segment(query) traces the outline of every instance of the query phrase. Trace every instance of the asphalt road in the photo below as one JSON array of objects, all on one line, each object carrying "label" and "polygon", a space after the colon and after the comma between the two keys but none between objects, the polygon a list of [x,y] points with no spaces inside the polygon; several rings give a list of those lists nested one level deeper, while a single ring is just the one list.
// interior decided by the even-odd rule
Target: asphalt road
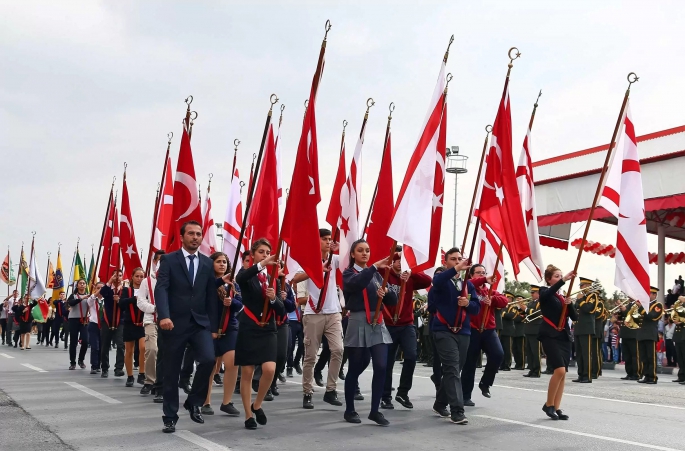
[{"label": "asphalt road", "polygon": [[[314,410],[302,410],[300,377],[290,378],[281,387],[281,396],[263,406],[269,423],[255,431],[244,430],[242,417],[206,416],[204,425],[194,424],[182,410],[175,434],[162,434],[161,406],[153,403],[152,398],[139,396],[140,386],[124,388],[125,378],[91,376],[88,370],[69,371],[66,350],[35,346],[27,352],[5,346],[0,348],[0,450],[46,449],[111,450],[291,450],[314,449],[359,450],[450,450],[461,448],[470,450],[631,450],[636,449],[685,450],[681,434],[685,413],[685,386],[669,382],[674,376],[662,375],[658,385],[645,385],[620,380],[622,367],[615,371],[604,371],[604,376],[590,384],[577,385],[570,382],[575,369],[569,374],[563,409],[571,417],[569,421],[550,421],[542,412],[548,376],[537,379],[523,378],[521,371],[499,373],[490,400],[474,393],[475,407],[467,408],[468,426],[455,425],[434,415],[431,411],[434,395],[429,369],[417,365],[411,397],[415,409],[404,409],[396,403],[394,411],[383,411],[391,425],[385,429],[365,420],[369,409],[371,372],[363,374],[360,383],[366,399],[356,405],[364,424],[354,426],[343,421],[343,407],[337,408],[322,402],[323,389],[316,390]],[[218,412],[223,387],[214,387],[213,405]],[[237,394],[234,399],[237,408],[243,410]]]}]

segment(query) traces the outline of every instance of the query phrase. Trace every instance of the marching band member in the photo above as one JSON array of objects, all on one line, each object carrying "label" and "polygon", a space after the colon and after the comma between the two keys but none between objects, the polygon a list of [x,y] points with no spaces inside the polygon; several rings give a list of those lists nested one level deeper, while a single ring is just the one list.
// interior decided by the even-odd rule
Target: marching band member
[{"label": "marching band member", "polygon": [[[265,238],[260,238],[251,245],[251,256],[254,264],[247,269],[242,268],[236,277],[236,281],[241,288],[243,307],[243,313],[240,317],[235,353],[235,364],[241,366],[241,396],[245,412],[245,429],[256,429],[258,423],[264,426],[267,422],[267,418],[261,406],[265,396],[271,385],[275,372],[277,353],[277,332],[274,315],[283,315],[285,311],[283,303],[278,297],[274,288],[267,286],[267,268],[278,263],[276,254],[271,254],[271,245]],[[253,404],[251,400],[252,378],[256,366],[261,364],[262,374],[259,383],[259,389]],[[265,298],[269,302],[266,317],[262,317]]]},{"label": "marching band member", "polygon": [[619,335],[621,342],[621,356],[625,363],[626,376],[620,378],[623,380],[631,380],[636,381],[640,380],[642,374],[637,337],[637,330],[629,327],[624,323],[636,301],[629,299],[629,302],[625,303],[620,306],[620,312],[621,326],[619,331]]},{"label": "marching band member", "polygon": [[512,305],[508,305],[502,308],[502,328],[500,336],[500,341],[504,352],[501,368],[504,371],[511,371],[513,340],[515,333],[515,328],[514,319],[516,318],[518,309],[511,301],[515,298],[512,292],[504,291],[508,301]]},{"label": "marching band member", "polygon": [[[571,351],[571,334],[568,319],[574,320],[578,317],[571,299],[564,297],[558,293],[562,286],[575,275],[572,271],[563,277],[561,270],[553,265],[548,265],[543,276],[548,286],[540,288],[540,306],[544,321],[540,326],[538,337],[547,357],[547,367],[554,370],[548,386],[547,399],[542,409],[552,420],[568,420],[568,415],[563,414],[560,408],[565,385],[565,379],[569,363]],[[564,303],[568,306],[566,312],[567,318],[561,318]],[[558,323],[563,322],[563,329],[558,331]]]},{"label": "marching band member", "polygon": [[648,311],[640,304],[638,308],[639,314],[643,316],[643,321],[637,333],[637,337],[643,377],[637,382],[648,384],[656,384],[658,379],[656,371],[657,366],[656,361],[656,351],[655,346],[658,339],[658,323],[663,315],[663,307],[657,300],[658,288],[654,287],[650,287],[650,303]]},{"label": "marching band member", "polygon": [[[672,314],[673,321],[676,325],[673,338],[676,352],[676,360],[678,363],[678,369],[677,378],[672,381],[680,383],[681,385],[685,385],[685,317],[674,310]],[[681,306],[685,303],[685,296],[680,296],[678,300]]]},{"label": "marching band member", "polygon": [[602,300],[598,296],[597,307],[595,310],[595,318],[594,322],[595,326],[595,332],[593,338],[593,346],[592,350],[593,362],[592,374],[591,375],[592,379],[596,379],[602,375],[603,356],[601,348],[601,344],[604,336],[604,326],[606,319],[606,309]]},{"label": "marching band member", "polygon": [[539,332],[540,325],[543,320],[540,312],[539,291],[540,287],[536,285],[530,285],[531,291],[531,299],[526,307],[526,317],[524,331],[526,340],[528,361],[529,363],[529,372],[523,375],[524,377],[537,378],[541,377],[541,362],[540,343],[537,337]]},{"label": "marching band member", "polygon": [[[597,309],[599,299],[596,293],[593,292],[589,293],[579,292],[576,299],[574,306],[578,316],[578,319],[574,327],[574,344],[575,344],[578,378],[573,380],[573,382],[584,383],[592,383],[592,368],[596,365],[593,361],[593,340],[595,333],[595,310]],[[580,289],[583,290],[591,286],[593,282],[591,279],[580,277]]]},{"label": "marching band member", "polygon": [[522,296],[516,296],[516,304],[512,305],[512,309],[515,313],[514,320],[514,334],[512,340],[512,352],[515,363],[514,370],[525,370],[526,354],[525,350],[526,346],[525,339],[525,325],[524,321],[526,314],[526,305]]},{"label": "marching band member", "polygon": [[[452,248],[445,253],[445,271],[434,276],[431,292],[435,294],[429,300],[429,310],[433,313],[432,324],[433,340],[442,368],[442,376],[433,409],[440,417],[450,417],[450,421],[457,424],[469,424],[464,414],[464,403],[460,375],[468,351],[470,334],[470,316],[478,315],[480,311],[480,302],[473,284],[458,277],[458,272],[467,269],[469,265],[468,259],[464,259],[457,248]],[[468,298],[462,295],[463,283],[466,283]],[[451,413],[446,409],[449,404]]]},{"label": "marching band member", "polygon": [[162,361],[161,354],[162,344],[160,341],[161,334],[158,334],[157,317],[157,307],[154,301],[154,291],[156,284],[156,273],[161,256],[165,254],[165,250],[159,250],[155,252],[153,259],[153,265],[149,277],[144,280],[137,293],[137,307],[144,313],[143,324],[145,335],[144,361],[145,363],[144,369],[145,379],[140,394],[146,396],[150,394],[154,388],[155,395],[154,402],[159,403],[163,401],[162,377],[163,371],[161,367]]},{"label": "marching band member", "polygon": [[143,312],[137,307],[137,293],[145,277],[145,271],[141,268],[136,268],[132,271],[131,280],[131,286],[124,287],[119,302],[119,307],[122,312],[121,316],[123,325],[123,340],[125,347],[125,353],[124,360],[127,376],[126,387],[133,387],[136,381],[133,375],[133,365],[135,346],[137,342],[141,354],[137,383],[144,386],[145,378],[145,331],[143,323]]},{"label": "marching band member", "polygon": [[88,310],[87,299],[90,297],[86,291],[86,279],[80,279],[77,283],[77,290],[69,296],[68,303],[70,307],[68,319],[69,325],[69,336],[71,343],[69,344],[70,370],[75,370],[76,364],[76,348],[80,341],[81,345],[78,357],[78,361],[79,367],[83,369],[86,367],[84,361],[88,347],[88,337],[87,333],[88,315]]},{"label": "marching band member", "polygon": [[494,384],[495,377],[503,359],[503,352],[500,341],[497,336],[495,318],[496,310],[505,307],[508,301],[506,297],[495,290],[491,292],[484,283],[497,284],[495,275],[487,276],[484,265],[476,264],[469,269],[470,281],[474,286],[481,304],[479,314],[471,316],[470,322],[471,332],[468,350],[461,374],[462,390],[465,406],[476,406],[471,397],[474,385],[476,366],[483,351],[487,356],[487,362],[478,386],[483,396],[490,398],[489,388]]},{"label": "marching band member", "polygon": [[[349,366],[345,381],[345,392],[346,410],[344,414],[345,420],[351,423],[361,423],[361,419],[355,410],[354,403],[359,377],[372,360],[373,366],[371,408],[368,418],[380,425],[385,426],[390,424],[378,410],[385,382],[385,375],[388,356],[388,345],[392,343],[392,339],[381,316],[376,325],[374,322],[375,312],[379,302],[392,306],[396,305],[397,297],[394,292],[382,287],[382,278],[378,272],[390,266],[387,258],[368,266],[370,251],[368,243],[364,239],[353,242],[350,248],[349,264],[343,273],[343,292],[346,308],[350,313],[347,330],[344,339],[349,358]],[[336,375],[337,368],[330,368],[329,371]]]},{"label": "marching band member", "polygon": [[408,394],[411,388],[417,357],[417,345],[416,328],[414,327],[413,300],[414,290],[429,288],[432,282],[431,277],[421,273],[402,272],[400,254],[402,250],[402,246],[396,246],[396,255],[391,268],[385,270],[389,272],[388,281],[389,288],[400,296],[402,280],[405,284],[404,301],[398,300],[398,306],[385,306],[382,310],[383,318],[393,342],[389,346],[385,381],[381,404],[382,409],[394,409],[391,396],[394,363],[397,350],[401,348],[404,357],[399,386],[396,393],[395,400],[406,408],[413,408],[413,405],[409,399]]}]

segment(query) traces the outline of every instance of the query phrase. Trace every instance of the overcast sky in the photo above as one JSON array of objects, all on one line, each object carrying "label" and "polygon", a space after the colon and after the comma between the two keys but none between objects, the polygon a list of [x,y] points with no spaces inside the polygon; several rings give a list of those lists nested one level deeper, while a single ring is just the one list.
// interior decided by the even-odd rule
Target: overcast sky
[{"label": "overcast sky", "polygon": [[[199,183],[205,191],[209,172],[213,173],[212,194],[215,220],[222,221],[228,194],[234,138],[241,140],[237,167],[247,175],[253,154],[257,153],[270,94],[275,92],[286,106],[282,130],[285,187],[289,185],[303,112],[327,19],[332,21],[317,106],[321,183],[324,197],[318,213],[322,224],[336,170],[342,120],[349,120],[347,147],[353,150],[368,96],[377,102],[370,112],[363,158],[362,218],[366,213],[378,171],[389,102],[396,103],[392,126],[395,195],[418,136],[449,37],[455,35],[447,67],[454,77],[449,90],[448,142],[469,157],[469,173],[459,179],[457,242],[461,242],[486,126],[494,120],[506,72],[508,48],[517,45],[523,56],[514,63],[510,87],[516,162],[536,93],[543,91],[533,131],[533,161],[608,143],[626,86],[626,74],[634,70],[642,79],[632,90],[631,107],[637,135],[685,124],[683,1],[598,1],[380,2],[285,2],[77,1],[0,1],[0,140],[1,173],[0,244],[9,246],[16,262],[22,240],[28,248],[34,229],[40,268],[44,271],[48,252],[55,258],[59,241],[69,265],[78,236],[84,252],[99,241],[112,176],[120,192],[124,161],[128,163],[128,180],[138,247],[147,249],[157,184],[160,178],[168,131],[175,132],[171,153],[175,167],[186,97],[194,95],[193,109],[199,113],[193,133],[192,146]],[[586,254],[579,273],[602,280],[609,294],[613,289],[614,259]],[[442,238],[444,248],[452,246],[453,177],[448,176]],[[544,261],[571,270],[576,253],[543,248]],[[592,225],[589,240],[615,243],[615,227],[597,223]],[[667,265],[666,282],[668,288],[683,267]],[[667,240],[667,252],[685,251],[683,243]],[[650,251],[656,252],[656,237],[649,236]],[[650,265],[652,283],[656,286],[656,265]],[[523,268],[522,280],[534,280]]]}]

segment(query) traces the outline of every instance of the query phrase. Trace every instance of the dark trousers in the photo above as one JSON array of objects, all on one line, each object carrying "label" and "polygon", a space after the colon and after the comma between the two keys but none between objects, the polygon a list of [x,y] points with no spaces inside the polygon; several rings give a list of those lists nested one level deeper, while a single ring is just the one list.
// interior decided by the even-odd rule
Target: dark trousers
[{"label": "dark trousers", "polygon": [[397,390],[397,395],[407,396],[412,386],[412,381],[417,359],[416,348],[416,328],[412,325],[404,326],[386,326],[394,342],[389,345],[385,380],[382,399],[389,400],[391,399],[393,371],[397,350],[401,349],[404,355],[404,361],[401,373],[399,386]]},{"label": "dark trousers", "polygon": [[656,373],[657,364],[656,363],[656,356],[655,341],[649,340],[638,341],[640,361],[641,361],[642,374],[647,380],[654,381],[658,380]]},{"label": "dark trousers", "polygon": [[273,380],[271,385],[275,385],[279,374],[282,374],[285,369],[287,359],[289,343],[289,328],[288,324],[284,324],[278,327],[277,334],[277,347],[276,368]]},{"label": "dark trousers", "polygon": [[87,326],[89,340],[90,350],[90,359],[91,369],[100,369],[100,329],[97,323],[91,322]]},{"label": "dark trousers", "polygon": [[322,373],[323,370],[328,363],[331,355],[330,350],[327,339],[327,338],[324,334],[321,341],[322,345],[320,354],[314,368],[314,374]]},{"label": "dark trousers", "polygon": [[602,359],[601,346],[600,339],[594,335],[592,338],[591,359],[592,357],[592,368],[591,377],[594,379],[598,378],[601,374],[602,364]]},{"label": "dark trousers", "polygon": [[676,350],[675,343],[673,339],[665,339],[666,353],[667,365],[672,367],[676,366]]},{"label": "dark trousers", "polygon": [[435,403],[440,407],[445,407],[449,405],[452,412],[463,413],[464,409],[463,393],[461,383],[461,372],[468,350],[470,337],[467,335],[459,335],[444,331],[438,331],[433,333],[433,338],[442,366],[442,378],[437,394]]},{"label": "dark trousers", "polygon": [[64,349],[67,349],[68,346],[70,325],[68,318],[63,321],[62,332],[59,336],[63,337],[64,345]]},{"label": "dark trousers", "polygon": [[153,388],[155,394],[163,394],[164,378],[164,369],[165,365],[164,363],[165,355],[164,336],[161,332],[163,331],[158,327],[157,342],[157,349],[156,371],[155,370],[156,376],[155,382]]},{"label": "dark trousers", "polygon": [[162,330],[160,335],[164,336],[164,356],[166,360],[164,368],[164,401],[163,406],[164,420],[177,421],[178,417],[177,413],[179,408],[179,378],[185,348],[189,345],[198,364],[192,387],[186,402],[192,406],[203,406],[209,386],[209,379],[215,364],[214,346],[211,332],[197,324],[192,320],[182,331],[177,325],[172,331]]},{"label": "dark trousers", "polygon": [[[290,331],[289,338],[289,343],[287,361],[287,367],[292,368],[295,363],[300,363],[304,353],[304,346],[303,342],[304,338],[302,323],[295,321],[290,321],[289,324]],[[298,344],[297,351],[295,351],[295,344],[296,340]]]},{"label": "dark trousers", "polygon": [[61,318],[55,318],[52,323],[51,326],[51,330],[49,340],[52,343],[56,346],[59,344],[60,333],[60,329],[62,325],[63,321]]},{"label": "dark trousers", "polygon": [[507,369],[511,368],[512,358],[512,347],[513,337],[509,336],[500,336],[500,341],[502,346],[503,352],[503,360],[501,365],[502,369]]},{"label": "dark trousers", "polygon": [[492,386],[503,359],[504,355],[499,338],[494,329],[486,330],[482,332],[472,328],[467,353],[461,374],[461,378],[463,399],[471,399],[473,389],[475,382],[475,375],[476,369],[483,353],[487,354],[487,361],[481,378],[480,383],[488,387]]},{"label": "dark trousers", "polygon": [[114,341],[116,345],[116,358],[114,368],[115,371],[122,371],[124,366],[124,355],[123,332],[123,324],[119,324],[117,328],[113,330],[103,324],[101,328],[101,339],[100,343],[101,353],[101,358],[100,358],[102,370],[105,371],[109,370],[110,366],[109,357],[112,341]]},{"label": "dark trousers", "polygon": [[7,318],[3,318],[1,319],[0,320],[0,329],[2,329],[2,342],[4,345],[5,341],[7,328]]},{"label": "dark trousers", "polygon": [[195,355],[191,346],[187,343],[183,357],[182,366],[179,375],[179,381],[189,382],[192,376],[194,369],[194,364],[196,360]]},{"label": "dark trousers", "polygon": [[593,341],[594,337],[591,335],[577,335],[574,337],[574,341],[576,352],[576,360],[577,364],[578,378],[583,380],[587,379],[591,379],[591,375],[594,368],[593,368],[596,364],[593,358],[593,354],[592,350],[594,345]]},{"label": "dark trousers", "polygon": [[3,338],[5,343],[9,345],[11,342],[12,335],[11,334],[12,330],[12,326],[14,322],[14,314],[8,312],[6,327],[3,328],[4,338]]},{"label": "dark trousers", "polygon": [[677,379],[681,381],[685,381],[685,341],[680,341],[674,343],[676,355],[676,359],[678,364],[679,369],[677,375]]},{"label": "dark trousers", "polygon": [[69,345],[69,353],[71,366],[76,364],[76,350],[79,340],[81,340],[81,345],[78,357],[78,362],[83,362],[87,353],[88,345],[87,325],[81,323],[81,318],[68,318],[69,326],[69,335],[71,342]]},{"label": "dark trousers", "polygon": [[520,369],[525,369],[525,336],[519,336],[517,337],[513,337],[512,342],[512,353],[514,358],[515,364],[515,368]]},{"label": "dark trousers", "polygon": [[540,342],[537,337],[537,335],[528,334],[526,337],[526,345],[529,368],[531,374],[540,376],[541,372],[541,347]]},{"label": "dark trousers", "polygon": [[621,352],[625,365],[625,370],[628,376],[635,378],[641,377],[642,373],[638,356],[639,351],[636,338],[623,338],[621,342]]}]

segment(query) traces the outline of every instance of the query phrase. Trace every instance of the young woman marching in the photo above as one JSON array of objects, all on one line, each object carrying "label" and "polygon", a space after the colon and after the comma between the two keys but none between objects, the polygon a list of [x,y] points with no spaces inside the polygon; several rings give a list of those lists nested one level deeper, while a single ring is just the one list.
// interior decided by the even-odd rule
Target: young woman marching
[{"label": "young woman marching", "polygon": [[[573,304],[572,299],[564,297],[558,293],[562,286],[576,274],[572,272],[562,277],[561,269],[549,264],[546,269],[544,275],[548,287],[541,287],[540,292],[540,307],[544,322],[541,323],[538,336],[547,357],[547,368],[554,369],[548,387],[547,400],[542,409],[552,420],[568,420],[568,415],[563,414],[560,408],[571,351],[571,334],[568,319],[577,320],[577,314]],[[564,303],[567,307],[566,312],[567,318],[561,318],[562,309]],[[563,329],[559,332],[558,325],[561,319],[563,323]]]},{"label": "young woman marching", "polygon": [[91,369],[90,374],[97,374],[101,369],[101,363],[100,359],[101,353],[100,344],[101,311],[102,297],[100,294],[100,290],[105,283],[98,282],[94,288],[90,297],[88,298],[87,303],[89,311],[89,323],[87,327],[89,340]]},{"label": "young woman marching", "polygon": [[378,320],[380,324],[372,325],[377,303],[381,302],[389,306],[397,305],[397,294],[382,288],[383,279],[378,272],[390,267],[387,258],[367,267],[371,251],[365,240],[356,240],[350,248],[350,263],[343,273],[343,292],[346,308],[350,313],[347,331],[344,338],[344,344],[349,356],[349,365],[345,383],[345,392],[346,410],[344,414],[345,420],[351,423],[362,423],[354,407],[354,399],[360,374],[367,368],[372,359],[373,365],[371,410],[368,418],[380,425],[386,426],[390,424],[378,410],[384,386],[386,374],[388,345],[393,342],[380,314]]},{"label": "young woman marching", "polygon": [[[277,279],[277,291],[281,300],[284,304],[285,314],[276,316],[277,334],[277,348],[276,371],[271,385],[270,392],[275,396],[279,396],[279,392],[277,384],[277,380],[285,381],[283,374],[287,361],[289,342],[289,314],[295,311],[296,305],[295,296],[291,287],[285,281],[285,277],[281,271],[282,276]],[[283,268],[282,261],[280,265],[282,272]]]},{"label": "young woman marching", "polygon": [[70,308],[68,317],[70,342],[69,344],[70,370],[75,370],[76,366],[76,348],[80,341],[81,345],[78,357],[78,363],[80,368],[84,369],[86,366],[84,362],[88,347],[88,339],[87,326],[89,322],[87,300],[90,296],[86,291],[86,279],[80,279],[77,283],[76,291],[69,296],[68,301]]},{"label": "young woman marching", "polygon": [[[32,307],[36,305],[36,301],[30,302],[27,294],[25,297],[21,299],[19,303],[14,305],[13,309],[16,321],[18,322],[19,346],[21,350],[27,350],[31,349],[30,345],[31,325],[33,321],[31,314]],[[17,345],[15,340],[15,342],[15,348]]]},{"label": "young woman marching", "polygon": [[[216,280],[218,296],[220,305],[217,309],[219,316],[217,321],[224,334],[214,340],[216,363],[215,368],[210,379],[209,387],[205,404],[202,408],[202,414],[213,414],[210,404],[212,389],[212,380],[223,362],[225,369],[223,399],[220,410],[231,416],[238,416],[239,412],[234,406],[231,400],[236,384],[238,369],[234,362],[236,344],[238,333],[238,322],[237,315],[243,307],[240,291],[236,284],[230,283],[230,267],[227,256],[222,252],[216,252],[209,257],[214,261],[214,269]],[[223,324],[220,324],[223,308],[229,308]]]},{"label": "young woman marching", "polygon": [[138,377],[137,381],[140,385],[144,385],[145,379],[145,332],[143,324],[143,319],[144,313],[137,307],[137,293],[145,276],[145,271],[141,268],[135,268],[132,274],[130,287],[124,287],[119,304],[122,313],[123,331],[123,339],[125,347],[124,358],[124,363],[128,377],[125,386],[128,387],[133,387],[135,381],[133,375],[133,364],[135,345],[137,341],[140,352],[140,363]]},{"label": "young woman marching", "polygon": [[[267,285],[267,269],[277,264],[277,255],[271,255],[271,245],[266,239],[262,238],[255,241],[251,247],[251,254],[254,264],[247,269],[241,269],[236,278],[236,282],[241,288],[243,307],[243,313],[240,317],[235,353],[235,365],[241,366],[241,395],[246,417],[245,425],[246,429],[257,429],[257,424],[266,425],[267,418],[261,406],[265,396],[271,385],[275,372],[277,353],[277,332],[274,315],[285,315],[284,306],[275,289]],[[262,374],[259,383],[259,387],[255,401],[251,404],[252,378],[255,366],[261,364]],[[262,317],[265,299],[267,303],[266,316]]]}]

